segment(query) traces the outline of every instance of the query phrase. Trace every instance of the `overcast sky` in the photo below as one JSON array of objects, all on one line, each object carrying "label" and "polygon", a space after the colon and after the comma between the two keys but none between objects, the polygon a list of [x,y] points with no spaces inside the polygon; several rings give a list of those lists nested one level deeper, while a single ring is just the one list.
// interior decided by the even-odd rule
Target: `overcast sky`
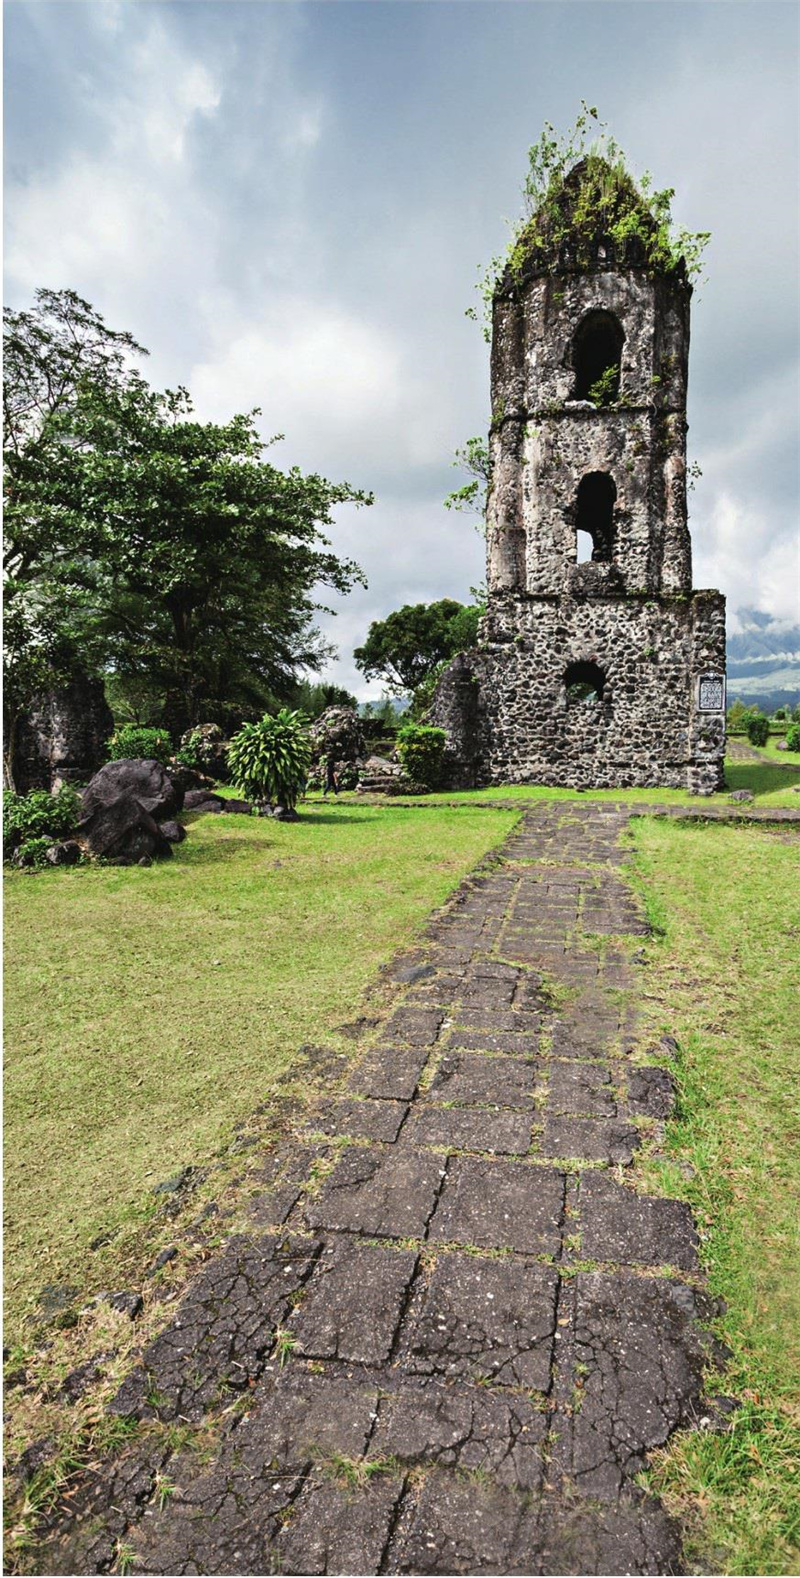
[{"label": "overcast sky", "polygon": [[755,607],[788,624],[798,621],[798,8],[789,0],[651,0],[507,0],[286,3],[7,0],[5,8],[6,134],[6,301],[22,307],[38,285],[74,288],[151,349],[147,374],[157,386],[187,384],[202,416],[220,419],[258,404],[264,433],[287,435],[272,456],[375,491],[374,508],[341,512],[334,545],[360,562],[370,581],[325,622],[341,652],[329,676],[372,696],[351,660],[370,622],[403,603],[468,594],[483,577],[483,541],[467,520],[443,509],[442,498],[463,479],[451,467],[453,449],[488,426],[488,349],[467,317],[479,269],[503,247],[518,212],[527,151],[547,119],[566,130],[586,98],[609,122],[637,174],[651,168],[657,184],[675,186],[678,221],[713,233],[706,283],[693,299],[689,447],[704,476],[690,499],[696,585],[725,591],[733,630],[738,608]]}]

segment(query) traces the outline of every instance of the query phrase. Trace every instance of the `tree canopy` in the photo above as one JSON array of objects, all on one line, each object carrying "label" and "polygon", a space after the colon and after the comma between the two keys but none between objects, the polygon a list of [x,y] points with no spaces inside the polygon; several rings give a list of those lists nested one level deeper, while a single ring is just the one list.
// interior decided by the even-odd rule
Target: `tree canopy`
[{"label": "tree canopy", "polygon": [[478,605],[464,605],[449,598],[428,604],[405,605],[382,620],[371,623],[365,643],[354,652],[355,662],[367,678],[380,677],[395,694],[414,691],[444,662],[473,645],[476,639],[478,622],[483,610]]},{"label": "tree canopy", "polygon": [[[369,493],[292,468],[285,473],[267,461],[252,411],[220,424],[198,422],[186,390],[155,392],[125,363],[136,342],[107,330],[98,315],[70,293],[40,293],[39,308],[6,324],[14,346],[7,372],[6,518],[9,549],[7,591],[11,628],[9,663],[18,700],[65,675],[71,665],[113,674],[116,689],[151,687],[163,700],[161,716],[175,732],[226,710],[251,711],[294,685],[298,668],[317,666],[330,650],[313,624],[322,588],[345,593],[363,576],[356,565],[335,555],[325,534],[337,505],[372,503]],[[72,306],[84,336],[71,364],[68,348],[78,334]]]}]

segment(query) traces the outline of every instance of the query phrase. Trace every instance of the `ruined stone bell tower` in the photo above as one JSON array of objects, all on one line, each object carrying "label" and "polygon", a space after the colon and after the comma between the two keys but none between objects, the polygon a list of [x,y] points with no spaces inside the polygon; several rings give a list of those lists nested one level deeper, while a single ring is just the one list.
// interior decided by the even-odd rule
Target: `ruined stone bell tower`
[{"label": "ruined stone bell tower", "polygon": [[622,242],[587,222],[581,201],[584,161],[562,183],[557,245],[540,228],[539,239],[501,278],[494,293],[491,373],[490,481],[487,508],[487,610],[478,647],[453,661],[439,684],[431,715],[447,731],[457,782],[466,783],[529,782],[579,787],[672,786],[706,794],[722,786],[725,719],[724,598],[716,591],[693,591],[686,495],[686,410],[691,286],[682,263],[663,262],[648,241],[656,222],[629,182],[622,193],[627,205],[641,201],[641,213]]}]

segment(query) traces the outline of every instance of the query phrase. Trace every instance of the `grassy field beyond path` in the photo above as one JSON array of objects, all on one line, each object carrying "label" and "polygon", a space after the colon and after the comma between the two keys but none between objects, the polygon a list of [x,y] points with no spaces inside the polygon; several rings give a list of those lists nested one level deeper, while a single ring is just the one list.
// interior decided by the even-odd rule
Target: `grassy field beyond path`
[{"label": "grassy field beyond path", "polygon": [[711,1290],[727,1304],[719,1333],[732,1352],[730,1368],[717,1382],[741,1404],[726,1433],[687,1432],[662,1454],[652,1473],[652,1485],[688,1526],[690,1571],[738,1574],[797,1573],[800,1550],[800,1242],[797,1237],[800,1184],[800,1102],[798,1098],[798,956],[800,952],[800,842],[796,832],[776,834],[753,827],[691,826],[644,819],[633,824],[643,889],[658,934],[647,944],[646,999],[655,1026],[679,1038],[679,1119],[668,1126],[668,1154],[651,1168],[649,1183],[690,1200],[700,1225]]},{"label": "grassy field beyond path", "polygon": [[412,810],[349,804],[307,808],[296,825],[236,816],[199,818],[173,861],[148,868],[98,868],[9,876],[6,886],[6,1292],[11,1335],[43,1286],[64,1279],[89,1292],[102,1272],[88,1248],[95,1235],[140,1222],[152,1204],[152,1187],[188,1163],[202,1163],[254,1107],[303,1042],[321,1041],[340,1022],[355,1015],[363,989],[488,849],[501,842],[517,818],[489,808]]}]

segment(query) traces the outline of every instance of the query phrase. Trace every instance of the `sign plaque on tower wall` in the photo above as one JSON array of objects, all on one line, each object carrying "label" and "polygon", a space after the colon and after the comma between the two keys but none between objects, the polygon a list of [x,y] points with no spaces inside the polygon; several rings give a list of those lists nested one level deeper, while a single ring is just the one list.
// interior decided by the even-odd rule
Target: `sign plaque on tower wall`
[{"label": "sign plaque on tower wall", "polygon": [[702,712],[719,712],[725,710],[725,677],[718,674],[704,674],[700,676],[698,690],[698,710]]}]

